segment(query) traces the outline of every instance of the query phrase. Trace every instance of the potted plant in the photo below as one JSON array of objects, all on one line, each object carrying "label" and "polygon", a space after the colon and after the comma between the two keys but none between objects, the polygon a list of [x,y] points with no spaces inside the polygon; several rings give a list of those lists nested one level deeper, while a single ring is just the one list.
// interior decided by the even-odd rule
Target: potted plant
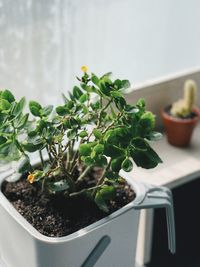
[{"label": "potted plant", "polygon": [[[122,92],[131,84],[126,80],[118,80],[112,81],[108,73],[99,78],[94,74],[88,74],[87,68],[83,66],[83,76],[78,79],[80,86],[75,86],[67,98],[64,94],[64,104],[55,108],[51,105],[44,107],[35,101],[30,101],[29,105],[30,113],[34,118],[29,118],[30,114],[24,111],[25,99],[18,101],[8,89],[0,92],[0,159],[5,162],[16,161],[15,172],[5,180],[6,174],[1,180],[0,205],[0,255],[9,267],[30,267],[63,267],[120,266],[134,266],[135,253],[139,215],[139,210],[143,208],[166,207],[168,221],[169,245],[171,252],[175,251],[174,229],[172,196],[168,189],[161,187],[155,187],[136,182],[125,173],[132,171],[134,161],[137,166],[145,168],[152,168],[162,161],[147,141],[159,139],[160,134],[154,131],[155,118],[153,114],[145,109],[145,102],[141,98],[135,106],[127,104]],[[39,152],[39,159],[35,163],[30,160],[29,153]],[[120,170],[126,171],[119,174]]]},{"label": "potted plant", "polygon": [[162,110],[162,116],[164,125],[169,143],[175,146],[182,147],[187,147],[190,143],[193,131],[199,120],[199,109],[194,106],[196,97],[196,93],[197,89],[196,84],[193,80],[186,80],[184,87],[184,98],[176,102]]}]

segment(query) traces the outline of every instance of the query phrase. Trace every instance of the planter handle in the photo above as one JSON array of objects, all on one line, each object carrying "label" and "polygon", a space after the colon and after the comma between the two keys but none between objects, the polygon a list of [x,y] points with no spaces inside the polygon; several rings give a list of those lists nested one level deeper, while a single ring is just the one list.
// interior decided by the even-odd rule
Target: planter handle
[{"label": "planter handle", "polygon": [[157,187],[153,185],[148,184],[144,184],[142,183],[143,188],[145,191],[145,197],[140,202],[135,205],[134,206],[135,209],[139,209],[160,208],[165,208],[166,212],[167,225],[168,235],[168,245],[169,249],[172,254],[175,254],[176,250],[175,228],[174,210],[173,201],[171,190],[165,187]]}]

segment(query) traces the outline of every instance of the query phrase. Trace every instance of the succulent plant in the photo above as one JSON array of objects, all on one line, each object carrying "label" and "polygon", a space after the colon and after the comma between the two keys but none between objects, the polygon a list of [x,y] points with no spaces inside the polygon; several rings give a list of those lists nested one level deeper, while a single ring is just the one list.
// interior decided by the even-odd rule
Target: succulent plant
[{"label": "succulent plant", "polygon": [[186,80],[184,86],[184,98],[177,101],[178,102],[173,103],[171,108],[170,112],[173,116],[180,117],[186,117],[191,114],[193,108],[195,103],[196,97],[197,87],[195,81],[191,80]]}]

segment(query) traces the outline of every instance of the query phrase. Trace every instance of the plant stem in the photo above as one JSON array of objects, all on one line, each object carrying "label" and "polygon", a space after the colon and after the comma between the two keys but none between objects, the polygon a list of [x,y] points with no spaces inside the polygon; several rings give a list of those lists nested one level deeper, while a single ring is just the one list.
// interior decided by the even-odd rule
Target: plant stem
[{"label": "plant stem", "polygon": [[70,173],[74,173],[73,172],[77,164],[77,157],[79,152],[78,149],[77,149],[73,156],[73,157],[71,161],[70,170],[69,168]]},{"label": "plant stem", "polygon": [[74,192],[68,195],[71,197],[77,196],[81,194],[85,193],[89,191],[98,189],[98,188],[102,187],[102,183],[101,185],[99,185],[89,188],[84,189],[78,192]]},{"label": "plant stem", "polygon": [[82,173],[78,178],[76,182],[80,182],[90,170],[91,170],[92,166],[88,166]]},{"label": "plant stem", "polygon": [[46,146],[46,148],[49,158],[50,161],[53,162],[53,158],[49,150],[48,146]]},{"label": "plant stem", "polygon": [[99,128],[101,124],[101,117],[103,112],[105,111],[112,101],[112,99],[110,99],[106,105],[105,104],[104,108],[102,108],[99,114],[98,119],[97,128]]},{"label": "plant stem", "polygon": [[76,186],[75,183],[71,177],[70,174],[66,172],[65,174],[69,182],[70,186],[73,192],[74,191],[76,190]]},{"label": "plant stem", "polygon": [[39,154],[42,166],[43,168],[44,166],[44,161],[43,157],[42,152],[43,151],[39,150]]},{"label": "plant stem", "polygon": [[101,176],[98,181],[97,185],[99,185],[103,183],[106,172],[109,170],[111,164],[111,160],[110,160],[107,166],[104,170]]},{"label": "plant stem", "polygon": [[69,141],[68,144],[67,157],[66,168],[69,169],[70,167],[70,163],[71,157],[70,159],[71,155],[70,153],[71,147],[71,141]]},{"label": "plant stem", "polygon": [[75,170],[76,166],[77,168],[78,162],[78,157],[75,163],[74,162],[72,169],[71,168],[70,173],[73,177],[73,174]]},{"label": "plant stem", "polygon": [[18,141],[16,137],[17,137],[17,133],[16,129],[14,125],[14,123],[12,120],[11,124],[13,128],[14,134],[14,141],[16,142],[19,149],[24,156],[27,154],[24,152],[24,150],[21,145]]},{"label": "plant stem", "polygon": [[119,113],[116,119],[111,122],[104,130],[102,133],[103,134],[105,134],[107,131],[108,130],[114,125],[116,121],[120,119],[120,118],[123,114],[124,113]]}]

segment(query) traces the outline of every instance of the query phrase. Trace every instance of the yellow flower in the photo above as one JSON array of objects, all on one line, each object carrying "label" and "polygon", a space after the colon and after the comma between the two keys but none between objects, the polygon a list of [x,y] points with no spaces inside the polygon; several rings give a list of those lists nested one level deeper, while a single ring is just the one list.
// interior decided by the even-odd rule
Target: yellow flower
[{"label": "yellow flower", "polygon": [[35,176],[34,175],[30,173],[27,178],[28,181],[30,181],[28,182],[32,184],[34,182],[35,178]]},{"label": "yellow flower", "polygon": [[84,65],[84,66],[81,67],[81,69],[85,74],[88,70],[88,67]]}]

